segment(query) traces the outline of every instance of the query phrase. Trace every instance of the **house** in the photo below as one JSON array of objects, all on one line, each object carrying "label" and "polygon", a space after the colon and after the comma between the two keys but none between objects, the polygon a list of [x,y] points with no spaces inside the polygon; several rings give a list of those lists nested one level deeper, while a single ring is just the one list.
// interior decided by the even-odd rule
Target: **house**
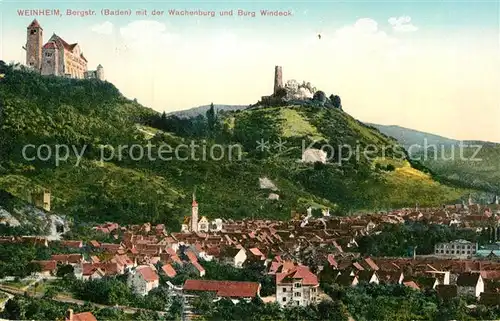
[{"label": "house", "polygon": [[40,271],[35,273],[37,274],[36,275],[44,277],[46,276],[50,276],[55,274],[57,269],[57,262],[53,260],[49,260],[47,261],[32,261],[31,263],[38,265],[40,267]]},{"label": "house", "polygon": [[60,245],[71,248],[82,248],[83,246],[83,241],[79,240],[73,241],[75,240],[68,240],[64,241],[61,241]]},{"label": "house", "polygon": [[255,282],[227,281],[205,280],[199,280],[189,279],[184,282],[183,291],[191,292],[214,292],[217,298],[237,298],[250,300],[251,299],[260,296],[260,289],[261,285],[259,283]]},{"label": "house", "polygon": [[135,293],[141,295],[146,295],[153,289],[159,286],[159,277],[154,267],[147,265],[141,265],[132,270],[129,275],[127,281],[128,286],[132,288]]},{"label": "house", "polygon": [[359,282],[362,282],[379,284],[379,281],[377,273],[378,272],[365,270],[363,271],[359,271],[356,275],[357,278]]},{"label": "house", "polygon": [[213,232],[217,232],[222,231],[223,225],[222,219],[218,218],[210,222],[210,231]]},{"label": "house", "polygon": [[357,276],[356,275],[352,275],[344,272],[345,273],[338,274],[336,278],[335,279],[335,283],[336,283],[341,286],[347,287],[348,286],[356,286],[359,282],[359,280]]},{"label": "house", "polygon": [[286,272],[276,274],[276,299],[280,306],[290,305],[305,306],[316,302],[318,298],[318,293],[319,283],[316,275],[310,271],[307,266],[299,265]]},{"label": "house", "polygon": [[199,262],[196,261],[191,263],[195,268],[197,272],[198,276],[203,277],[205,274],[205,269],[201,266]]},{"label": "house", "polygon": [[248,252],[247,253],[247,259],[245,263],[258,263],[265,264],[266,260],[266,256],[257,248],[250,248]]},{"label": "house", "polygon": [[[83,264],[82,265],[82,269],[81,278],[84,280],[95,280],[100,279],[106,275],[104,271],[99,266],[101,265],[97,264],[89,263],[85,263]],[[75,275],[76,277],[76,272]]]},{"label": "house", "polygon": [[171,264],[166,264],[162,266],[162,270],[167,277],[171,278],[175,277],[177,273],[176,272],[174,268],[173,268]]},{"label": "house", "polygon": [[220,257],[223,263],[231,265],[235,267],[240,268],[242,267],[247,258],[247,255],[245,249],[241,248],[239,249],[235,247],[227,247],[221,251],[221,255]]},{"label": "house", "polygon": [[209,222],[205,216],[201,216],[203,217],[198,221],[198,231],[203,232],[209,232]]},{"label": "house", "polygon": [[402,272],[398,271],[379,271],[381,270],[377,271],[380,283],[383,284],[402,284],[404,278],[404,274]]},{"label": "house", "polygon": [[75,314],[72,309],[68,309],[67,313],[65,317],[65,321],[97,321],[97,320],[94,315],[90,312],[84,312]]},{"label": "house", "polygon": [[484,282],[479,272],[467,272],[459,274],[456,283],[457,287],[457,291],[459,295],[473,295],[478,298],[483,291],[484,293]]}]

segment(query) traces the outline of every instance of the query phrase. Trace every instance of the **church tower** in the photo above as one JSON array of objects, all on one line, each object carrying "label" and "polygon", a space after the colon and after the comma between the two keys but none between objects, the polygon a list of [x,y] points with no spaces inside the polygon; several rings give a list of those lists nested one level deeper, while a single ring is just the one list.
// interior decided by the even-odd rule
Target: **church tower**
[{"label": "church tower", "polygon": [[195,199],[195,194],[193,193],[192,209],[191,224],[191,232],[197,232],[198,230],[198,204]]},{"label": "church tower", "polygon": [[41,69],[42,57],[43,33],[43,29],[42,28],[35,18],[27,28],[27,42],[24,48],[26,51],[26,65],[33,68],[38,71],[42,70]]}]

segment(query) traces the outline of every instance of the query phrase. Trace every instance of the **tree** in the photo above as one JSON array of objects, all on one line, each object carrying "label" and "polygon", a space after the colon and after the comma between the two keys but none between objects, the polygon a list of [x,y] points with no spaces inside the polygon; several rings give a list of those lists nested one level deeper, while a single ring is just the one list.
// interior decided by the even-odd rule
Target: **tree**
[{"label": "tree", "polygon": [[333,93],[330,97],[330,99],[332,103],[335,108],[342,109],[341,98],[337,95],[333,95]]},{"label": "tree", "polygon": [[65,277],[70,275],[74,275],[74,268],[72,265],[68,264],[66,265],[62,265],[59,267],[58,267],[56,275],[59,277]]},{"label": "tree", "polygon": [[319,320],[343,321],[348,321],[348,312],[346,306],[340,301],[330,301],[324,300],[319,303],[317,307],[317,316]]},{"label": "tree", "polygon": [[210,134],[213,134],[214,130],[216,126],[217,119],[217,115],[213,103],[211,103],[209,108],[206,113],[207,122],[208,128]]},{"label": "tree", "polygon": [[316,91],[313,96],[313,100],[318,102],[322,105],[324,105],[326,103],[327,99],[326,95],[323,91],[319,90],[320,91]]}]

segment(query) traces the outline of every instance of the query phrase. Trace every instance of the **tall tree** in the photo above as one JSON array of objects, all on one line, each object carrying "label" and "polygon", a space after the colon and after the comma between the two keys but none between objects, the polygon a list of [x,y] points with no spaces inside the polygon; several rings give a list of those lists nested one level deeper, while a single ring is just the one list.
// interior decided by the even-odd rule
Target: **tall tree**
[{"label": "tall tree", "polygon": [[210,108],[207,110],[206,115],[208,125],[208,129],[210,134],[213,134],[216,124],[217,120],[217,116],[215,110],[214,105],[212,102],[210,105]]}]

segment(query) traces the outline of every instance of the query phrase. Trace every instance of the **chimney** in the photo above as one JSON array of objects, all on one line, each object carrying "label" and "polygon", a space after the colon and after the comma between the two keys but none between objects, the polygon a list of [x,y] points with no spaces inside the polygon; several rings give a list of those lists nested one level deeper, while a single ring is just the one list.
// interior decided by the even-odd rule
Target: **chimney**
[{"label": "chimney", "polygon": [[69,321],[73,321],[73,311],[72,309],[68,309],[67,311],[67,315],[66,320]]}]

